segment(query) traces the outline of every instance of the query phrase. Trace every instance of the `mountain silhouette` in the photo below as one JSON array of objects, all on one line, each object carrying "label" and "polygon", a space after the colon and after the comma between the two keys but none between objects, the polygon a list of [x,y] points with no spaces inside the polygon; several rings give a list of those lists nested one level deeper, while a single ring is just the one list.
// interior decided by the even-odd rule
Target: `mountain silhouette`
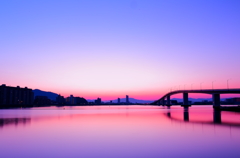
[{"label": "mountain silhouette", "polygon": [[48,92],[37,89],[35,89],[33,90],[34,94],[34,98],[37,96],[47,96],[50,100],[54,100],[55,101],[57,96],[59,95],[57,94],[52,92]]}]

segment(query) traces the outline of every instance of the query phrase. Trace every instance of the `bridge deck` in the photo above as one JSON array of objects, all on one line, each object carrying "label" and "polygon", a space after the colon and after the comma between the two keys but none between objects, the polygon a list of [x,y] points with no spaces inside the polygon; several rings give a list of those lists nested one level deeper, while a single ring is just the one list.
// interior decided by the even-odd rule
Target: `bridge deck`
[{"label": "bridge deck", "polygon": [[153,104],[158,104],[156,103],[162,100],[168,96],[169,96],[180,93],[197,93],[212,94],[240,94],[240,88],[236,88],[238,89],[209,89],[193,90],[179,90],[170,92],[164,95],[164,96],[157,100],[152,103]]}]

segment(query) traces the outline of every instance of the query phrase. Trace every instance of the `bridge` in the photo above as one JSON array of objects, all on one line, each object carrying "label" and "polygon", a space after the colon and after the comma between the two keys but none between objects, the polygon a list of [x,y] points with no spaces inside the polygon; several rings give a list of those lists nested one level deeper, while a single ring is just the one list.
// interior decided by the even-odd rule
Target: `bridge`
[{"label": "bridge", "polygon": [[186,107],[190,106],[189,103],[188,98],[188,94],[191,93],[199,93],[208,94],[212,95],[213,107],[220,107],[220,94],[240,94],[240,89],[203,89],[199,90],[178,90],[170,92],[164,95],[164,96],[150,104],[153,105],[165,105],[165,99],[166,97],[167,101],[166,105],[169,106],[171,105],[170,100],[170,96],[176,94],[182,93],[183,95],[183,102],[182,106]]}]

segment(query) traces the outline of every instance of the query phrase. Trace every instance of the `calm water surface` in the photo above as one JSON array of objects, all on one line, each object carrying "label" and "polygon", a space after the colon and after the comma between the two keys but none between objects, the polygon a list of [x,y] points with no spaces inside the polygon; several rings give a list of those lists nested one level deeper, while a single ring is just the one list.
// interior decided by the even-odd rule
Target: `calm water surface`
[{"label": "calm water surface", "polygon": [[211,106],[196,106],[190,107],[188,111],[178,106],[172,107],[169,109],[165,107],[149,106],[91,106],[87,107],[50,107],[26,109],[22,109],[0,110],[0,158],[17,158],[21,157],[26,158],[36,158],[40,157],[63,158],[73,157],[92,158],[109,158],[123,158],[127,157],[132,158],[185,157],[191,158],[202,157],[206,158],[219,157],[240,158],[240,113],[228,112],[214,112]]}]

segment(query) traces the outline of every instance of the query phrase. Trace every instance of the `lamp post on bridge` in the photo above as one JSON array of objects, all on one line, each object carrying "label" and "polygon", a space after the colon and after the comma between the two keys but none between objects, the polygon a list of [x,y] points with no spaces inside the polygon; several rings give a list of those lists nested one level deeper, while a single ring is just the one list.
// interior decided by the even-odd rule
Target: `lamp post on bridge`
[{"label": "lamp post on bridge", "polygon": [[229,82],[228,81],[232,79],[231,78],[227,80],[227,85],[227,89],[229,89]]},{"label": "lamp post on bridge", "polygon": [[213,83],[217,80],[213,80],[215,81],[212,81],[212,89],[215,89],[213,87]]}]

